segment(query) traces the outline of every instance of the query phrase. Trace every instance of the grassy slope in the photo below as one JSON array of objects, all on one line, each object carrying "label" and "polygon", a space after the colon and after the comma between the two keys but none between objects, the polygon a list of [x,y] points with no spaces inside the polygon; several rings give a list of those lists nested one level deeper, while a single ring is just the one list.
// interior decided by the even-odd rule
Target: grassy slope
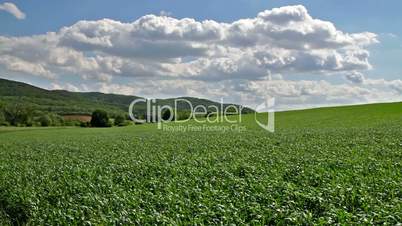
[{"label": "grassy slope", "polygon": [[252,115],[245,116],[243,124],[249,127],[246,133],[221,133],[215,132],[169,133],[156,130],[156,125],[152,124],[119,128],[97,129],[66,128],[32,129],[9,128],[0,130],[0,141],[0,223],[63,224],[82,224],[89,220],[95,224],[128,224],[163,223],[218,224],[254,222],[261,224],[352,224],[380,224],[385,222],[395,224],[402,221],[402,152],[402,103],[396,103],[317,109],[277,113],[277,132],[272,134],[260,129],[254,124]]},{"label": "grassy slope", "polygon": [[336,128],[343,127],[347,128],[354,127],[363,127],[374,126],[385,123],[402,123],[402,102],[398,103],[385,103],[364,105],[333,107],[321,108],[304,110],[283,112],[277,113],[277,126],[280,128],[293,128],[297,127],[306,128]]},{"label": "grassy slope", "polygon": [[[275,113],[275,129],[280,130],[305,129],[319,129],[356,128],[363,128],[379,126],[385,124],[390,124],[394,123],[401,126],[402,120],[402,102],[398,102],[396,103],[384,103],[360,105],[318,108],[301,110],[278,112]],[[241,116],[242,124],[252,130],[256,129],[259,130],[259,126],[255,122],[255,117],[262,123],[267,122],[268,113],[260,113],[258,114],[249,114]],[[239,116],[229,116],[229,120],[239,120]],[[227,123],[221,123],[221,125],[231,125]],[[190,123],[196,124],[192,120]]]}]

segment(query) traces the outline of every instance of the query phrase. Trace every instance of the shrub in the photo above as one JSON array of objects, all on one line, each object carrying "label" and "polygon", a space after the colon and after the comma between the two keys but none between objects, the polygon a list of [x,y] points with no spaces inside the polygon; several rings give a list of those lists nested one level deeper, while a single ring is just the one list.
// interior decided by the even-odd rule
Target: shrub
[{"label": "shrub", "polygon": [[80,126],[81,124],[81,122],[77,120],[66,120],[64,123],[65,126]]},{"label": "shrub", "polygon": [[0,126],[2,126],[6,125],[6,121],[3,113],[1,109],[0,110]]},{"label": "shrub", "polygon": [[52,125],[52,121],[51,119],[48,115],[44,115],[40,117],[39,121],[41,126],[43,127],[47,127],[51,125]]},{"label": "shrub", "polygon": [[105,127],[112,127],[113,126],[113,122],[110,120],[108,120]]},{"label": "shrub", "polygon": [[119,126],[128,126],[132,124],[133,123],[129,120],[125,120],[124,122],[119,124]]},{"label": "shrub", "polygon": [[29,117],[25,123],[25,126],[30,127],[32,127],[34,125],[34,121],[30,118]]},{"label": "shrub", "polygon": [[163,121],[174,121],[174,113],[172,112],[168,109],[167,109],[162,112],[162,116],[161,117]]},{"label": "shrub", "polygon": [[79,126],[80,124],[80,127],[85,127],[83,128],[90,127],[91,126],[90,122],[80,122]]},{"label": "shrub", "polygon": [[191,119],[191,112],[189,111],[179,111],[175,117],[178,121]]},{"label": "shrub", "polygon": [[114,120],[114,125],[117,126],[123,126],[125,122],[125,117],[121,115],[117,115]]},{"label": "shrub", "polygon": [[2,122],[0,122],[0,126],[10,126],[10,124],[6,121]]},{"label": "shrub", "polygon": [[0,126],[9,126],[9,123],[7,122],[3,112],[3,110],[0,105]]},{"label": "shrub", "polygon": [[62,116],[61,118],[61,116],[57,114],[51,113],[49,116],[51,120],[51,125],[54,126],[63,126],[64,124],[64,120]]},{"label": "shrub", "polygon": [[92,113],[91,123],[90,123],[92,127],[110,127],[111,125],[111,123],[109,121],[108,115],[106,111],[101,110],[97,110]]}]

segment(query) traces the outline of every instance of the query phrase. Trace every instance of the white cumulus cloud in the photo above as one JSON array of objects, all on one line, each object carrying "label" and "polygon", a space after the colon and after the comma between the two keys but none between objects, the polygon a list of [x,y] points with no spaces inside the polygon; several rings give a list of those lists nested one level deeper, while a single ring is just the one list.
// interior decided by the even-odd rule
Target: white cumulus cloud
[{"label": "white cumulus cloud", "polygon": [[20,10],[15,4],[9,2],[5,2],[5,3],[0,4],[0,10],[6,11],[7,12],[11,14],[18,19],[25,19],[26,17],[25,13]]},{"label": "white cumulus cloud", "polygon": [[41,64],[45,69],[55,74],[72,73],[88,79],[111,79],[116,76],[165,78],[170,77],[200,80],[222,80],[240,78],[253,80],[263,78],[270,74],[299,73],[311,73],[330,74],[335,72],[364,70],[372,68],[368,60],[370,54],[366,46],[377,42],[376,35],[368,32],[354,33],[349,34],[339,30],[330,22],[312,18],[304,6],[288,6],[259,13],[256,17],[238,20],[231,23],[223,23],[211,20],[199,21],[190,18],[178,19],[167,16],[146,15],[130,23],[124,23],[109,19],[94,21],[80,21],[71,26],[63,28],[56,32],[51,32],[41,35],[22,37],[0,37],[0,55],[16,58],[17,61]]}]

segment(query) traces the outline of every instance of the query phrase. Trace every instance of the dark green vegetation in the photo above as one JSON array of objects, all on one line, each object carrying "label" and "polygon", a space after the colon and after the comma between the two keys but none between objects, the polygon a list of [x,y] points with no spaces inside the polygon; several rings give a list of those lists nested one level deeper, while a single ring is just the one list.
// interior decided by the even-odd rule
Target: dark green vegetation
[{"label": "dark green vegetation", "polygon": [[0,224],[65,225],[98,224],[108,225],[117,224],[211,224],[248,223],[257,225],[288,224],[386,224],[394,225],[402,221],[402,103],[394,103],[285,112],[276,114],[277,131],[272,134],[258,128],[254,121],[254,115],[245,115],[242,124],[247,127],[247,132],[196,132],[178,133],[156,130],[155,124],[100,129],[62,128],[0,128]]},{"label": "dark green vegetation", "polygon": [[119,115],[115,118],[114,123],[114,125],[117,126],[122,126],[126,125],[126,120],[124,116],[120,115]]},{"label": "dark green vegetation", "polygon": [[[15,107],[15,105],[24,106],[24,110],[29,110],[31,113],[46,114],[52,113],[58,115],[69,115],[73,114],[80,115],[91,115],[93,111],[100,109],[106,111],[112,118],[116,115],[127,114],[130,103],[135,100],[142,97],[111,94],[107,94],[94,92],[83,93],[77,92],[70,92],[62,90],[46,90],[23,83],[2,79],[0,79],[0,107],[8,105]],[[220,104],[209,100],[189,97],[181,97],[190,101],[193,105],[214,106],[220,106]],[[146,103],[140,103],[136,105],[134,113],[139,116],[145,117],[146,107]],[[175,98],[169,99],[157,99],[155,104],[162,105],[169,105],[173,107]],[[179,102],[177,109],[181,114],[189,110],[189,105],[183,102]],[[248,113],[253,112],[252,109],[244,108],[242,113]]]},{"label": "dark green vegetation", "polygon": [[102,110],[95,110],[92,114],[91,122],[91,126],[96,127],[111,127],[111,123],[109,122],[109,118],[107,112]]}]

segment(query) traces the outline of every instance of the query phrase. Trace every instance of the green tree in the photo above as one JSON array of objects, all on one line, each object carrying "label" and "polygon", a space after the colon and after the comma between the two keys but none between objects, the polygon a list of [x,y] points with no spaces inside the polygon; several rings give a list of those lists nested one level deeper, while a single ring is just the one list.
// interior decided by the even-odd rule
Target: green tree
[{"label": "green tree", "polygon": [[95,110],[92,114],[91,122],[91,126],[94,127],[110,127],[111,125],[110,126],[108,115],[106,111],[100,110]]},{"label": "green tree", "polygon": [[10,104],[5,106],[3,111],[6,121],[10,123],[10,124],[14,126],[21,125],[26,125],[31,123],[32,122],[31,117],[31,110],[27,107],[24,106],[20,104]]}]

